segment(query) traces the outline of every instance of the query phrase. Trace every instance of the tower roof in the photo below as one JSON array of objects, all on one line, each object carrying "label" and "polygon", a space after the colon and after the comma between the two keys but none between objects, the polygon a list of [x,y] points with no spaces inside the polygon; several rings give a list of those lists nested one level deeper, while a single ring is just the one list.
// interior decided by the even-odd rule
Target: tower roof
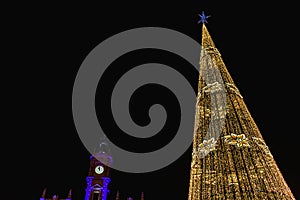
[{"label": "tower roof", "polygon": [[111,150],[109,146],[109,141],[106,136],[102,136],[104,137],[101,137],[97,145],[94,150],[94,154],[99,154],[99,153],[111,155]]},{"label": "tower roof", "polygon": [[97,146],[94,150],[94,154],[93,152],[91,159],[93,157],[105,165],[110,167],[112,165],[113,161],[112,155],[111,152],[109,145],[109,141],[106,137],[102,137],[99,142]]}]

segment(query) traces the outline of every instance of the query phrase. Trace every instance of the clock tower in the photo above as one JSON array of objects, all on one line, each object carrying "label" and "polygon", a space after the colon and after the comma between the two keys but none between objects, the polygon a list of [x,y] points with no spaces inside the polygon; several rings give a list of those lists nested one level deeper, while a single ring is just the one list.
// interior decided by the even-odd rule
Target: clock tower
[{"label": "clock tower", "polygon": [[112,163],[112,159],[108,146],[106,142],[101,142],[98,151],[92,155],[90,157],[90,165],[88,175],[86,179],[87,183],[85,198],[85,200],[107,200],[107,198],[109,191],[108,186],[111,180],[110,177],[110,167]]}]

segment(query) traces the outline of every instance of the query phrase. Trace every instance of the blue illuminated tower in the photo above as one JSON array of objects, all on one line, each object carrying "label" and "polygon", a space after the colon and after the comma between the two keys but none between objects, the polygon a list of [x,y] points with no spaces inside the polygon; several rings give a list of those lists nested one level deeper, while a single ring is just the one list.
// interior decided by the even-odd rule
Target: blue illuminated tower
[{"label": "blue illuminated tower", "polygon": [[107,200],[108,195],[109,191],[108,187],[111,180],[110,175],[110,167],[108,166],[111,166],[113,160],[111,155],[110,154],[109,148],[106,142],[102,141],[99,146],[98,150],[91,156],[90,157],[90,166],[89,170],[88,175],[86,178],[87,184],[85,198],[85,200]]}]

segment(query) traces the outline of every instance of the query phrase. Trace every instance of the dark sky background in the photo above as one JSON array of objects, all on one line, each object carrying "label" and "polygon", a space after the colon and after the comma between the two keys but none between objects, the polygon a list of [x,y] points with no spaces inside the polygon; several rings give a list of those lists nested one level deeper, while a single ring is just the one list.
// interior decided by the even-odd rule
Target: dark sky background
[{"label": "dark sky background", "polygon": [[[210,16],[207,27],[228,69],[241,92],[247,105],[289,186],[297,199],[300,197],[299,165],[297,163],[299,141],[294,138],[298,132],[298,101],[297,96],[299,80],[295,71],[298,66],[296,52],[291,49],[296,41],[294,12],[288,12],[291,5],[273,2],[269,5],[263,6],[257,0],[233,2],[212,0],[194,1],[163,1],[154,0],[137,2],[119,1],[98,1],[98,3],[45,3],[19,4],[10,6],[11,10],[5,17],[8,27],[3,30],[9,36],[7,52],[13,57],[8,57],[11,71],[9,86],[11,86],[9,103],[13,103],[9,117],[12,123],[5,133],[9,138],[3,142],[11,143],[12,151],[6,149],[3,153],[7,175],[9,174],[8,186],[3,195],[14,195],[8,199],[38,199],[46,186],[50,195],[57,194],[63,198],[72,187],[74,200],[83,200],[84,196],[89,165],[89,153],[81,142],[74,126],[72,114],[72,89],[76,74],[82,62],[91,50],[104,40],[120,32],[134,28],[151,26],[169,28],[184,33],[201,43],[201,25],[197,24],[199,14],[203,10]],[[121,194],[121,200],[130,195],[136,198],[144,191],[146,200],[174,199],[179,200],[187,199],[189,183],[189,175],[191,148],[181,158],[166,168],[146,174],[131,174],[112,171],[111,197],[114,197],[117,189]],[[162,55],[161,60],[177,59],[176,57]],[[148,59],[155,56],[155,52],[150,52]],[[143,57],[137,56],[137,61],[143,61]],[[136,62],[127,58],[127,64]]]}]

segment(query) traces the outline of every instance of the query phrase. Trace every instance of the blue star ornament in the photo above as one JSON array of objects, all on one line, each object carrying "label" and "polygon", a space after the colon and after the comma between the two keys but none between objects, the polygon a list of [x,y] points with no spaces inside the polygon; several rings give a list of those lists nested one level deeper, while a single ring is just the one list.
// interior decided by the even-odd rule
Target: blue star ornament
[{"label": "blue star ornament", "polygon": [[207,18],[211,17],[210,16],[206,16],[203,10],[202,13],[203,14],[199,14],[200,18],[201,19],[197,22],[200,23],[209,23],[207,22]]}]

